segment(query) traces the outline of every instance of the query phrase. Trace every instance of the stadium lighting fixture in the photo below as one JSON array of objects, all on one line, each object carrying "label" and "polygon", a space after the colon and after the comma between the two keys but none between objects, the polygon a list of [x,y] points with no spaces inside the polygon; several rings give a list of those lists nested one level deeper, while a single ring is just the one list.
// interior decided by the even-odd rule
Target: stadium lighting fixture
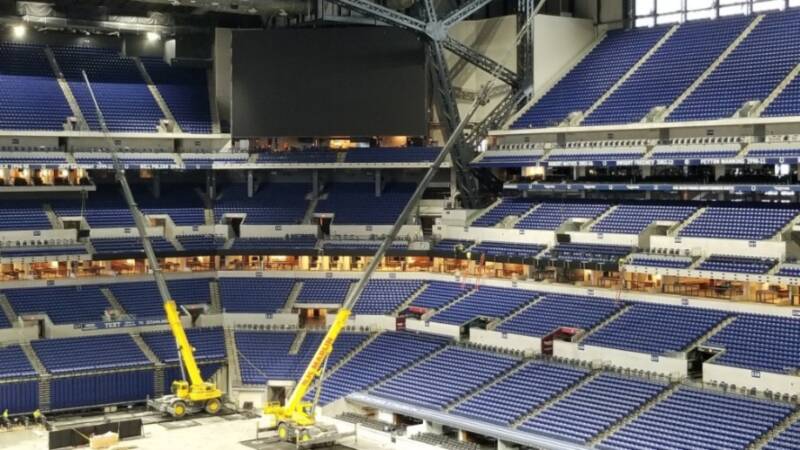
[{"label": "stadium lighting fixture", "polygon": [[152,43],[160,40],[161,38],[160,34],[155,32],[147,32],[146,35],[146,41]]},{"label": "stadium lighting fixture", "polygon": [[12,28],[13,35],[14,37],[19,39],[23,38],[26,34],[27,30],[27,27],[23,24],[17,24],[19,25],[14,25]]}]

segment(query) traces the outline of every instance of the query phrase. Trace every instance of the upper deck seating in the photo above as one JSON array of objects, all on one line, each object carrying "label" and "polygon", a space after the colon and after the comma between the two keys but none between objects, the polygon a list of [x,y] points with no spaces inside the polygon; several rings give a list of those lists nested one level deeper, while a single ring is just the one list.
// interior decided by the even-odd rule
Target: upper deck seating
[{"label": "upper deck seating", "polygon": [[0,42],[0,130],[28,130],[61,131],[68,117],[73,115],[68,103],[57,82],[53,70],[48,61],[43,46],[37,45]]},{"label": "upper deck seating", "polygon": [[696,211],[696,207],[690,206],[666,205],[645,205],[625,204],[619,206],[592,226],[590,230],[594,232],[611,233],[638,234],[654,222],[682,222]]},{"label": "upper deck seating", "polygon": [[695,308],[656,304],[636,303],[628,310],[601,329],[590,335],[583,342],[587,345],[595,345],[629,351],[659,355],[669,352],[678,352],[683,351],[727,317],[726,312]]},{"label": "upper deck seating", "polygon": [[655,146],[650,156],[650,159],[657,160],[668,160],[677,161],[710,159],[710,160],[735,158],[741,150],[741,145],[734,143],[721,143],[719,144],[683,144],[661,145]]},{"label": "upper deck seating", "polygon": [[669,106],[711,65],[748,25],[754,18],[745,16],[737,16],[711,20],[686,22],[680,25],[677,31],[613,93],[595,110],[584,119],[583,125],[620,124],[638,122],[645,117],[652,108],[659,106]]},{"label": "upper deck seating", "polygon": [[800,10],[790,9],[783,12],[769,13],[741,43],[734,50],[668,118],[669,121],[705,120],[732,117],[748,101],[766,99],[769,95],[800,61],[800,28],[798,24],[800,17]]},{"label": "upper deck seating", "polygon": [[632,247],[618,245],[596,244],[564,243],[560,243],[551,248],[545,256],[563,261],[588,262],[615,263],[632,252]]},{"label": "upper deck seating", "polygon": [[361,224],[392,225],[407,204],[416,186],[408,183],[390,183],[385,186],[380,196],[375,196],[375,185],[368,183],[332,183],[326,187],[327,197],[318,201],[315,213],[334,213],[333,224]]},{"label": "upper deck seating", "polygon": [[135,222],[120,190],[115,186],[107,190],[100,190],[90,193],[85,200],[78,198],[60,199],[51,201],[51,205],[58,216],[62,218],[84,217],[91,228],[131,228],[135,227]]},{"label": "upper deck seating", "polygon": [[140,58],[150,77],[157,87],[183,132],[192,133],[211,133],[212,129],[211,118],[211,109],[209,99],[209,89],[206,69],[198,68],[171,66],[164,62],[163,58],[143,57]]},{"label": "upper deck seating", "polygon": [[[101,129],[99,120],[91,94],[93,92],[109,130],[115,132],[131,132],[156,133],[159,122],[164,116],[132,59],[120,55],[118,50],[106,48],[72,47],[52,47],[53,52],[87,122],[92,130],[97,131]],[[91,86],[91,91],[86,84],[83,75],[84,70]]]},{"label": "upper deck seating", "polygon": [[650,255],[645,254],[641,255],[634,255],[629,259],[629,263],[633,265],[667,268],[682,269],[688,268],[693,262],[692,258],[688,257],[679,257],[659,255]]},{"label": "upper deck seating", "polygon": [[455,300],[471,291],[473,287],[472,285],[463,284],[450,282],[432,281],[424,291],[411,303],[410,307],[427,308],[440,308]]},{"label": "upper deck seating", "polygon": [[297,298],[297,303],[326,304],[341,304],[344,300],[351,287],[353,280],[349,279],[305,279],[301,290]]},{"label": "upper deck seating", "polygon": [[482,286],[436,314],[430,320],[459,326],[480,317],[491,318],[503,318],[524,306],[538,296],[537,292],[512,289],[500,288],[489,286]]},{"label": "upper deck seating", "polygon": [[220,222],[225,214],[246,214],[243,224],[259,225],[264,224],[298,224],[302,222],[308,205],[305,198],[310,189],[309,185],[302,183],[275,183],[260,186],[251,199],[247,197],[247,187],[243,184],[234,184],[223,187],[220,195],[216,201],[214,210],[216,223]]},{"label": "upper deck seating", "polygon": [[[90,241],[95,250],[95,254],[122,254],[126,255],[139,254],[144,254],[144,249],[140,237],[124,237],[118,238],[91,238]],[[158,253],[177,252],[176,248],[168,241],[164,238],[160,236],[150,236],[149,239],[155,251]]]},{"label": "upper deck seating", "polygon": [[711,255],[699,264],[696,269],[701,270],[729,272],[757,274],[766,274],[777,262],[777,260],[768,258],[754,258],[723,255]]},{"label": "upper deck seating", "polygon": [[488,257],[496,259],[521,258],[529,259],[534,258],[547,247],[539,244],[525,244],[502,242],[483,241],[472,247],[469,251],[472,255],[485,255]]},{"label": "upper deck seating", "polygon": [[750,240],[764,240],[769,239],[779,232],[783,227],[796,217],[798,213],[798,209],[762,207],[748,207],[744,206],[738,207],[710,207],[680,231],[678,236]]},{"label": "upper deck seating", "polygon": [[272,252],[279,251],[306,251],[315,250],[317,243],[317,239],[315,235],[291,235],[284,238],[236,238],[230,249],[234,251],[238,250],[251,252],[256,251],[268,251]]},{"label": "upper deck seating", "polygon": [[275,313],[285,305],[295,284],[295,280],[288,278],[229,278],[225,277],[219,279],[220,294],[224,310],[229,313]]},{"label": "upper deck seating", "polygon": [[[109,284],[108,287],[127,313],[131,314],[137,317],[164,317],[163,303],[155,282],[136,282],[134,283],[119,283]],[[187,305],[210,304],[209,279],[189,279],[185,280],[168,280],[167,285],[173,300],[180,306]]]},{"label": "upper deck seating", "polygon": [[406,148],[359,148],[347,151],[345,162],[350,163],[414,163],[433,162],[441,148],[415,147],[408,147]]},{"label": "upper deck seating", "polygon": [[19,315],[41,313],[46,313],[53,323],[58,325],[63,324],[86,322],[99,322],[103,320],[105,312],[112,307],[97,285],[79,285],[77,286],[65,286],[7,289],[3,290],[13,309]]},{"label": "upper deck seating", "polygon": [[515,225],[515,229],[548,230],[556,230],[567,220],[575,218],[589,220],[596,218],[609,208],[609,204],[581,203],[542,203],[539,207],[526,216]]},{"label": "upper deck seating", "polygon": [[493,227],[509,216],[522,216],[532,208],[535,204],[532,200],[521,198],[515,198],[507,197],[502,199],[500,203],[485,212],[470,225],[476,227]]},{"label": "upper deck seating", "polygon": [[800,319],[748,314],[741,314],[730,324],[709,339],[705,345],[719,347],[725,350],[721,355],[714,359],[712,363],[755,370],[760,370],[783,373],[787,370],[796,370],[800,368]]},{"label": "upper deck seating", "polygon": [[562,327],[578,328],[588,331],[616,313],[624,305],[611,299],[547,293],[533,305],[507,321],[500,324],[496,329],[501,332],[543,337]]},{"label": "upper deck seating", "polygon": [[422,286],[422,280],[375,280],[369,280],[364,290],[359,297],[353,309],[353,314],[389,314],[395,310]]},{"label": "upper deck seating", "polygon": [[457,406],[451,411],[455,414],[501,426],[507,426],[523,415],[536,408],[577,382],[587,374],[586,370],[533,361],[487,388],[479,392]]},{"label": "upper deck seating", "polygon": [[473,390],[489,382],[510,369],[520,361],[516,359],[485,352],[455,347],[449,347],[372,389],[374,395],[432,409],[441,409],[459,399]]},{"label": "upper deck seating", "polygon": [[325,148],[307,148],[302,149],[283,151],[269,151],[258,154],[256,162],[264,164],[332,164],[337,162],[338,157],[338,153],[333,150]]},{"label": "upper deck seating", "polygon": [[43,230],[52,229],[52,226],[41,204],[33,201],[17,200],[9,200],[0,201],[0,230]]},{"label": "upper deck seating", "polygon": [[512,128],[534,128],[556,126],[573,111],[586,111],[664,36],[669,27],[660,26],[652,28],[639,28],[610,31],[591,51],[536,103],[513,123]]},{"label": "upper deck seating", "polygon": [[37,340],[31,342],[32,347],[48,372],[55,374],[69,372],[125,368],[139,366],[146,366],[151,364],[129,334],[113,334],[98,336]]}]

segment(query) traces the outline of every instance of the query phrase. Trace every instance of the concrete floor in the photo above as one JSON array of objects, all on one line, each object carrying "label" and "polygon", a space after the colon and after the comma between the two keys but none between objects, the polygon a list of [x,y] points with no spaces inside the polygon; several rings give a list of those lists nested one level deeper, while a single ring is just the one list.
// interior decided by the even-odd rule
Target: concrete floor
[{"label": "concrete floor", "polygon": [[[177,450],[181,449],[204,450],[253,449],[253,447],[241,444],[241,442],[254,440],[258,419],[249,419],[227,420],[221,417],[207,417],[192,420],[186,426],[177,428],[169,424],[150,424],[144,426],[144,437],[122,441],[110,449],[115,450],[135,449],[140,450]],[[0,450],[46,450],[48,440],[46,431],[39,429],[0,432]],[[386,445],[360,438],[357,445],[352,437],[343,440],[340,444],[331,450],[374,450],[382,448]],[[258,450],[292,450],[294,446],[278,445],[267,445]]]}]

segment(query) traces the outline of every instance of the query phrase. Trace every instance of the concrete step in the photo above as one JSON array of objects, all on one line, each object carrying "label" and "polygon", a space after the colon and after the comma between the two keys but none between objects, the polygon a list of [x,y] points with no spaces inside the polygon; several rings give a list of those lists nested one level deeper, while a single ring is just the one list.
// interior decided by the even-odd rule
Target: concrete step
[{"label": "concrete step", "polygon": [[287,300],[282,309],[283,312],[291,312],[298,297],[302,289],[303,285],[303,281],[296,281],[291,291]]},{"label": "concrete step", "polygon": [[396,315],[405,310],[410,305],[430,286],[427,282],[423,282],[419,288],[400,305],[394,310],[392,314]]},{"label": "concrete step", "polygon": [[765,98],[756,110],[756,116],[759,117],[769,106],[785,89],[800,73],[800,63],[798,63],[773,91]]},{"label": "concrete step", "polygon": [[161,110],[164,117],[172,123],[174,128],[174,132],[182,132],[180,125],[175,118],[163,97],[147,71],[146,68],[139,57],[132,57],[131,59],[133,60],[153,97]]},{"label": "concrete step", "polygon": [[524,312],[533,307],[545,297],[541,296],[535,299],[531,302],[509,315],[500,321],[497,322],[492,329],[496,329],[499,326],[513,319]]},{"label": "concrete step", "polygon": [[49,204],[44,204],[43,207],[45,213],[53,229],[64,229],[63,223],[55,212]]},{"label": "concrete step", "polygon": [[82,131],[88,131],[89,127],[71,88],[65,78],[51,48],[48,46],[44,48],[44,52],[53,71],[60,89],[62,92],[69,105],[73,116],[78,120],[78,128]]},{"label": "concrete step", "polygon": [[214,280],[209,282],[209,287],[211,303],[209,313],[213,314],[217,314],[222,313],[223,309],[220,290],[218,281]]},{"label": "concrete step", "polygon": [[611,316],[596,326],[579,337],[579,339],[575,342],[581,342],[593,334],[602,329],[609,324],[621,316],[626,312],[633,306],[630,305],[624,305],[621,309]]},{"label": "concrete step", "polygon": [[131,337],[133,340],[148,359],[152,363],[155,365],[162,365],[161,361],[143,339],[140,334],[131,334]]},{"label": "concrete step", "polygon": [[585,376],[563,391],[559,394],[549,399],[537,407],[522,416],[512,423],[511,427],[516,428],[528,420],[534,417],[552,405],[560,401],[570,395],[578,389],[584,386],[595,379],[604,372],[598,371],[596,372],[590,372]]},{"label": "concrete step", "polygon": [[725,319],[718,324],[698,339],[693,344],[688,347],[692,348],[703,344],[715,335],[734,322],[737,318],[736,316],[732,316]]},{"label": "concrete step", "polygon": [[633,412],[617,422],[593,438],[587,445],[588,448],[594,448],[596,444],[601,442],[649,410],[662,401],[666,399],[681,387],[681,384],[675,383],[645,403]]},{"label": "concrete step", "polygon": [[231,379],[231,385],[237,387],[242,385],[241,369],[239,363],[238,352],[235,343],[235,337],[234,330],[230,328],[225,328],[224,332],[226,352],[228,361],[229,375]]},{"label": "concrete step", "polygon": [[308,330],[304,328],[299,330],[296,334],[295,338],[289,350],[289,355],[297,355],[307,335]]},{"label": "concrete step", "polygon": [[767,431],[748,447],[748,450],[760,450],[770,443],[771,440],[781,433],[785,431],[796,422],[800,421],[800,409],[796,409],[793,413],[789,415],[769,430]]},{"label": "concrete step", "polygon": [[20,345],[22,349],[29,361],[31,365],[38,374],[39,376],[43,376],[48,375],[48,372],[29,342],[21,342]]},{"label": "concrete step", "polygon": [[669,40],[672,35],[677,31],[680,25],[675,25],[638,61],[607,91],[588,109],[584,113],[578,124],[579,126],[583,121],[583,120],[597,109],[643,65],[665,43]]},{"label": "concrete step", "polygon": [[221,127],[219,111],[216,95],[215,80],[215,72],[213,68],[209,68],[207,72],[208,88],[210,114],[212,129],[212,133],[221,133]]},{"label": "concrete step", "polygon": [[425,313],[421,318],[421,320],[426,321],[434,315],[447,309],[475,291],[475,288],[472,288],[463,295],[454,299],[450,302],[438,309],[433,309]]},{"label": "concrete step", "polygon": [[110,289],[108,287],[104,287],[100,289],[101,291],[113,308],[121,314],[127,314],[127,312]]},{"label": "concrete step", "polygon": [[521,360],[520,362],[502,375],[489,382],[474,389],[461,398],[453,402],[445,407],[445,411],[450,412],[459,405],[470,400],[484,391],[504,381],[515,374],[520,370],[526,366],[529,361],[527,360]]},{"label": "concrete step", "polygon": [[44,375],[39,378],[39,410],[45,412],[50,411],[51,397],[51,375]]},{"label": "concrete step", "polygon": [[8,321],[13,326],[17,321],[17,316],[6,296],[0,292],[0,314],[4,314]]},{"label": "concrete step", "polygon": [[581,226],[580,230],[587,232],[591,229],[592,226],[604,219],[618,209],[620,205],[614,205],[608,209],[602,214],[593,220],[586,222]]},{"label": "concrete step", "polygon": [[701,207],[685,220],[667,232],[667,236],[676,236],[689,224],[705,212],[707,208],[705,207]]},{"label": "concrete step", "polygon": [[348,363],[352,358],[369,345],[382,333],[371,333],[368,338],[363,341],[346,355],[339,360],[336,364],[332,366],[327,368],[325,378],[328,377],[334,373],[341,367]]},{"label": "concrete step", "polygon": [[756,27],[765,16],[759,14],[742,32],[718,57],[690,87],[685,91],[667,108],[662,117],[662,121],[665,119],[687,99],[716,69],[738,46]]}]

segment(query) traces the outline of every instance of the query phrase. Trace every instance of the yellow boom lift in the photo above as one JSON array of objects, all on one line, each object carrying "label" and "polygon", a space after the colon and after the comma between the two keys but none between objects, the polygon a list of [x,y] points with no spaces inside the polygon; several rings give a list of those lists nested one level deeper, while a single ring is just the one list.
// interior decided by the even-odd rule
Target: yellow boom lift
[{"label": "yellow boom lift", "polygon": [[178,308],[171,296],[147,232],[144,218],[137,206],[123,169],[114,150],[115,145],[108,132],[105,120],[85,71],[83,71],[83,77],[93,101],[101,128],[109,142],[115,169],[117,180],[121,185],[125,200],[133,217],[138,231],[160,295],[162,299],[167,320],[176,343],[182,379],[174,381],[171,386],[171,394],[148,400],[148,406],[177,418],[203,411],[214,415],[221,410],[223,393],[214,383],[203,380],[194,355],[194,350],[188,339],[180,319]]},{"label": "yellow boom lift", "polygon": [[[335,427],[325,426],[316,422],[315,413],[322,387],[322,383],[328,358],[339,335],[346,326],[354,305],[366,286],[366,284],[397,236],[402,226],[406,223],[422,197],[425,190],[459,138],[466,124],[470,121],[478,106],[485,98],[489,84],[487,84],[472,109],[460,122],[423,178],[391,229],[376,252],[355,288],[351,290],[323,339],[320,345],[285,404],[269,403],[262,409],[265,423],[261,429],[268,430],[277,430],[279,439],[309,446],[328,444],[337,440],[339,435]],[[316,391],[312,401],[304,400],[316,380]]]}]

